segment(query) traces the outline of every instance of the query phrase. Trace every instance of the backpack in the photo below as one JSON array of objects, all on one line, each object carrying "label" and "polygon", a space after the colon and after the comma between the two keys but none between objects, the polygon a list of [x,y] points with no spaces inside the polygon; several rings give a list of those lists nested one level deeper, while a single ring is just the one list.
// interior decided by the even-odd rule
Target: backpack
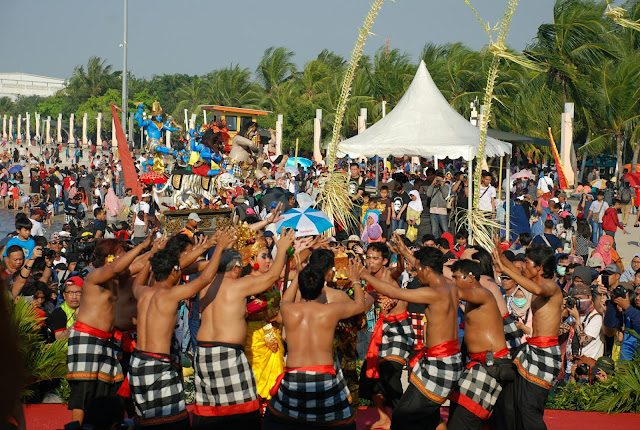
[{"label": "backpack", "polygon": [[623,186],[620,192],[620,199],[623,204],[627,204],[631,202],[633,196],[632,193],[631,189],[629,187]]}]

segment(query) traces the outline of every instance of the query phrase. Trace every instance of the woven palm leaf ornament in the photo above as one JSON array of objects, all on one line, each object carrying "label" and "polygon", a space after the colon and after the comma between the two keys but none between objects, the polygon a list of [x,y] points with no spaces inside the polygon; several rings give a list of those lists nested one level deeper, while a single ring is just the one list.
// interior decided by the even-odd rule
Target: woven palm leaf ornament
[{"label": "woven palm leaf ornament", "polygon": [[348,191],[348,175],[343,172],[336,171],[337,151],[347,104],[351,93],[352,83],[359,63],[362,57],[364,44],[371,31],[375,19],[385,0],[374,0],[359,32],[357,40],[352,52],[350,60],[344,76],[332,131],[332,137],[327,150],[327,160],[328,174],[321,178],[321,197],[318,202],[321,210],[340,225],[345,227],[356,221],[351,212],[352,203]]},{"label": "woven palm leaf ornament", "polygon": [[[485,154],[485,150],[488,127],[491,119],[493,96],[495,84],[498,75],[501,59],[509,60],[531,69],[541,71],[543,66],[520,54],[507,51],[505,43],[506,38],[513,15],[519,0],[509,0],[501,20],[493,27],[483,20],[468,0],[464,0],[475,15],[489,38],[489,51],[493,56],[488,72],[483,101],[484,108],[480,124],[480,140],[476,162],[476,167],[473,178],[475,189],[473,195],[473,209],[469,211],[464,211],[464,215],[460,221],[465,227],[469,227],[472,232],[472,237],[474,242],[486,249],[490,249],[495,246],[492,235],[501,228],[500,223],[487,217],[485,213],[478,210],[482,171],[481,167]],[[494,35],[497,34],[494,41]]]},{"label": "woven palm leaf ornament", "polygon": [[634,21],[630,20],[626,18],[627,14],[627,10],[621,7],[612,7],[609,1],[607,1],[607,10],[604,15],[610,18],[617,24],[623,27],[629,28],[640,32],[640,20]]}]

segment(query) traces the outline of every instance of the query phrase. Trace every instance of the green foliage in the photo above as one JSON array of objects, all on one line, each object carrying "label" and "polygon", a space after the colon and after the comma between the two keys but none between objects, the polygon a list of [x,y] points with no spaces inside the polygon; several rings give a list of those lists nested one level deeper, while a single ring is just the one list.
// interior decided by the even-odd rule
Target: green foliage
[{"label": "green foliage", "polygon": [[98,113],[102,113],[102,126],[101,133],[103,138],[107,136],[107,131],[111,129],[112,114],[110,106],[112,103],[119,106],[121,103],[121,92],[114,89],[110,89],[103,95],[96,97],[92,96],[79,106],[76,112],[76,118],[81,118],[85,112],[88,114],[88,122],[87,126],[88,134],[95,134],[97,131],[97,124],[96,119]]},{"label": "green foliage", "polygon": [[549,398],[547,407],[553,409],[585,411],[594,411],[608,413],[640,413],[640,354],[635,354],[633,361],[618,362],[615,374],[606,380],[589,385],[578,385],[569,382],[566,387],[557,389]]},{"label": "green foliage", "polygon": [[23,400],[27,400],[33,393],[33,385],[39,382],[66,377],[67,363],[67,341],[59,340],[47,345],[40,333],[40,320],[36,315],[35,309],[21,297],[16,302],[9,301],[8,309],[11,327],[15,330],[20,355],[24,366],[26,380],[22,393]]},{"label": "green foliage", "polygon": [[[566,101],[575,103],[574,142],[583,142],[590,135],[590,144],[580,149],[588,153],[619,152],[623,145],[634,147],[640,142],[637,69],[639,64],[640,32],[620,25],[604,14],[607,10],[606,0],[556,0],[551,22],[541,23],[535,37],[527,47],[524,56],[543,65],[544,71],[530,70],[513,62],[501,61],[494,87],[490,127],[547,139],[547,127],[551,127],[555,138],[559,142],[560,116]],[[330,140],[340,97],[342,80],[348,65],[344,58],[325,49],[314,59],[297,67],[295,53],[284,47],[267,48],[255,72],[235,63],[197,77],[185,74],[156,75],[148,79],[129,76],[129,110],[133,110],[133,102],[140,101],[148,105],[157,98],[165,111],[182,123],[185,107],[191,113],[199,113],[198,105],[217,104],[268,110],[274,113],[258,120],[261,127],[274,128],[278,113],[284,116],[283,142],[285,148],[292,148],[297,137],[303,149],[311,149],[315,109],[323,109],[322,130],[323,142]],[[493,53],[486,49],[473,50],[461,43],[438,45],[427,43],[419,58],[412,58],[401,49],[378,49],[372,57],[363,56],[355,70],[342,125],[337,134],[341,140],[357,133],[357,118],[362,107],[368,110],[368,125],[382,117],[382,101],[387,103],[387,113],[396,105],[410,83],[420,58],[424,60],[433,79],[445,98],[457,112],[466,117],[470,114],[469,104],[477,97],[482,98]],[[95,118],[100,110],[104,115],[104,130],[109,130],[111,114],[107,102],[120,103],[121,75],[100,57],[90,57],[85,65],[78,65],[69,79],[69,86],[54,96],[43,99],[27,97],[15,102],[7,98],[0,99],[0,115],[24,116],[26,111],[56,118],[59,112],[67,118],[72,111],[80,118],[88,107],[90,133],[95,134]],[[640,0],[628,0],[623,3],[628,21],[640,20]],[[525,146],[520,151],[539,155],[548,149]]]}]

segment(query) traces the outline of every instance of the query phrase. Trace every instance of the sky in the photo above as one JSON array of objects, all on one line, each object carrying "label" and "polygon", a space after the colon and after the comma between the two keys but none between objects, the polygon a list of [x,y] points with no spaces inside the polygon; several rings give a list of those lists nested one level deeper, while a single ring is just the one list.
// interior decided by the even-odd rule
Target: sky
[{"label": "sky", "polygon": [[[235,63],[255,71],[265,50],[272,46],[283,46],[295,53],[294,61],[300,66],[313,59],[326,48],[348,59],[370,4],[370,0],[152,0],[129,0],[128,69],[134,76],[149,78],[154,75],[181,73],[198,76]],[[1,8],[3,18],[0,27],[0,72],[20,72],[60,78],[70,78],[76,65],[85,65],[90,56],[102,57],[117,70],[122,70],[123,0],[3,0]],[[488,38],[470,9],[460,0],[387,0],[381,9],[365,46],[365,54],[371,55],[389,40],[391,49],[397,48],[409,55],[415,64],[425,44],[459,42],[477,50],[488,44]],[[553,19],[553,0],[520,0],[511,25],[506,45],[521,51],[534,40],[538,26]],[[470,0],[481,17],[494,25],[502,15],[508,0]]]}]

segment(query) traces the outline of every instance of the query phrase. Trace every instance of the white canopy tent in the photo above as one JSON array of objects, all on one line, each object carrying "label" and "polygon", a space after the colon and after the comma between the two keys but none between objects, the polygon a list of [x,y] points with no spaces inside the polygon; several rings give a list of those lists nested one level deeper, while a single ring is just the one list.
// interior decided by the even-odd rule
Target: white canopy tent
[{"label": "white canopy tent", "polygon": [[[382,119],[363,132],[339,144],[339,152],[355,158],[362,156],[369,157],[377,156],[386,157],[391,155],[399,157],[404,155],[455,159],[461,157],[469,161],[477,156],[480,137],[479,130],[452,108],[438,89],[427,70],[425,63],[421,61],[413,81],[395,108]],[[511,144],[487,137],[485,152],[487,157],[501,156],[511,154]]]},{"label": "white canopy tent", "polygon": [[[472,178],[473,159],[477,156],[480,139],[480,131],[451,107],[435,84],[426,67],[425,62],[421,61],[413,81],[395,108],[379,121],[363,132],[340,143],[338,149],[339,153],[346,154],[353,158],[378,156],[385,157],[391,156],[400,157],[407,155],[414,156],[457,159],[461,157],[469,162],[469,174]],[[512,155],[512,144],[486,136],[485,157]],[[509,238],[510,222],[510,195],[506,192],[506,233]],[[510,182],[510,162],[507,156],[506,183]],[[471,187],[468,202],[468,209],[472,210],[472,189]],[[470,240],[473,232],[469,229]]]}]

